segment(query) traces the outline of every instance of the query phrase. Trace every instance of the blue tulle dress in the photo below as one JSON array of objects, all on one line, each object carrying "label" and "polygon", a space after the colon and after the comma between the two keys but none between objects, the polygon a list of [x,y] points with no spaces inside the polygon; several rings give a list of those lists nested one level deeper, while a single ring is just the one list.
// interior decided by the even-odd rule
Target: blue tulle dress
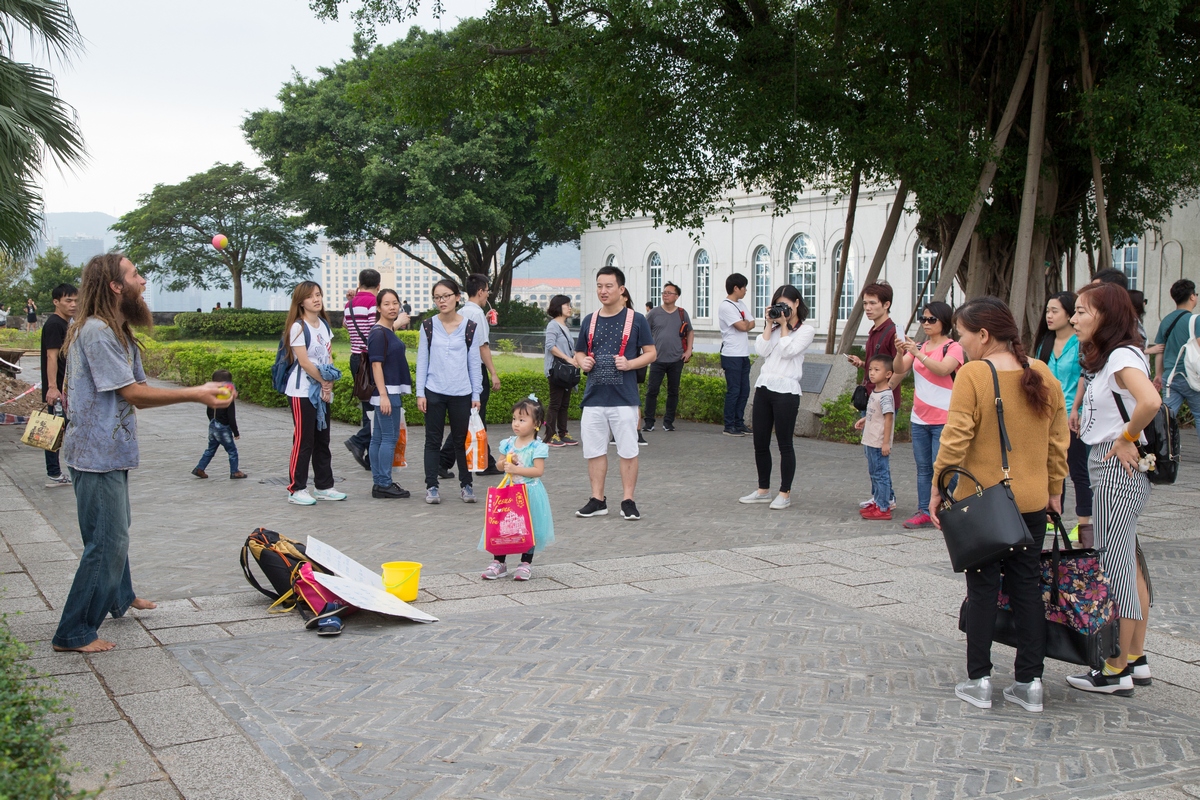
[{"label": "blue tulle dress", "polygon": [[[547,492],[540,478],[534,478],[512,475],[511,482],[526,485],[535,544],[534,552],[538,552],[554,541],[554,526]],[[515,463],[524,467],[532,467],[536,458],[548,459],[549,445],[537,438],[521,449],[516,447],[516,437],[512,436],[502,441],[499,446],[499,452],[503,455],[513,454]],[[482,530],[478,549],[486,552],[486,535]]]}]

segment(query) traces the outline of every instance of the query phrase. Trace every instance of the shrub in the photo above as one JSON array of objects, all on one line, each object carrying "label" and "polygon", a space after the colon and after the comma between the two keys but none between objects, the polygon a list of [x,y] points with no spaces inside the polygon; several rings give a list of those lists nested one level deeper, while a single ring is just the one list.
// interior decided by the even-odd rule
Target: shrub
[{"label": "shrub", "polygon": [[[832,400],[825,401],[822,405],[823,415],[821,419],[820,432],[821,438],[832,441],[857,444],[861,443],[861,433],[853,427],[861,415],[852,403],[852,392],[847,392]],[[901,384],[902,407],[900,413],[896,415],[895,423],[894,442],[911,442],[910,415],[913,399],[913,386],[911,377]]]},{"label": "shrub", "polygon": [[161,326],[155,326],[151,335],[154,340],[161,342],[179,340],[181,331],[177,325],[163,325]]},{"label": "shrub", "polygon": [[6,616],[0,618],[0,798],[16,800],[53,800],[57,798],[76,798],[95,797],[99,792],[73,792],[66,774],[70,768],[64,759],[66,748],[55,736],[55,724],[50,717],[68,710],[48,688],[38,682],[41,677],[23,661],[28,655],[27,649],[11,635]]},{"label": "shrub", "polygon": [[493,304],[498,314],[498,323],[495,327],[499,329],[533,329],[540,330],[544,329],[548,319],[545,311],[536,305],[518,301],[512,300]]},{"label": "shrub", "polygon": [[181,338],[234,339],[239,338],[276,338],[282,335],[287,316],[286,311],[257,311],[245,309],[232,309],[222,312],[185,312],[176,315],[174,322],[179,329]]},{"label": "shrub", "polygon": [[517,351],[516,345],[513,340],[505,338],[494,342],[495,349],[504,354],[511,354]]}]

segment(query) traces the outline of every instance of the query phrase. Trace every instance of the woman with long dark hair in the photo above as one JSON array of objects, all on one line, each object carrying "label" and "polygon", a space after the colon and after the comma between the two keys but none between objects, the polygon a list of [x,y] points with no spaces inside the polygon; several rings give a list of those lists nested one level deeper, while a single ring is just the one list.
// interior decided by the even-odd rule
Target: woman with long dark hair
[{"label": "woman with long dark hair", "polygon": [[[324,309],[321,286],[313,281],[303,281],[295,287],[283,335],[287,360],[291,365],[285,390],[292,411],[294,427],[293,444],[289,464],[289,503],[312,506],[319,500],[344,500],[347,495],[334,489],[334,480],[331,463],[329,409],[333,394],[332,331]],[[315,490],[310,493],[307,489],[308,470],[311,459]],[[319,425],[320,416],[323,411],[324,425]],[[324,409],[319,409],[317,403],[323,404]]]},{"label": "woman with long dark hair", "polygon": [[365,342],[373,379],[374,388],[370,402],[375,412],[369,451],[373,483],[372,498],[399,499],[410,497],[410,493],[392,480],[392,465],[403,413],[402,395],[411,393],[411,375],[407,361],[405,344],[395,335],[394,328],[402,307],[397,293],[391,289],[383,289],[376,297],[376,323],[369,331]]},{"label": "woman with long dark hair", "polygon": [[[774,292],[763,333],[756,339],[756,352],[761,360],[761,369],[756,383],[752,413],[753,437],[759,489],[739,499],[743,504],[770,503],[770,509],[781,510],[790,506],[790,492],[795,470],[794,432],[801,394],[800,382],[803,372],[804,354],[815,338],[815,328],[804,323],[809,312],[799,291],[793,285],[785,284]],[[773,500],[770,496],[770,482],[772,467],[770,444],[773,429],[780,454],[781,479],[779,492]],[[777,305],[786,308],[786,315],[770,316]]]},{"label": "woman with long dark hair", "polygon": [[1131,696],[1135,685],[1150,685],[1151,673],[1143,651],[1152,594],[1145,561],[1136,537],[1138,518],[1150,494],[1149,479],[1139,468],[1139,443],[1145,441],[1141,431],[1154,420],[1162,401],[1149,376],[1149,365],[1143,353],[1136,312],[1127,292],[1111,284],[1091,284],[1079,290],[1072,322],[1081,343],[1081,366],[1093,375],[1084,392],[1080,437],[1090,448],[1089,467],[1094,500],[1095,538],[1109,586],[1120,614],[1120,655],[1107,661],[1102,669],[1067,678],[1070,685],[1083,691]]},{"label": "woman with long dark hair", "polygon": [[[979,708],[992,707],[991,647],[1002,577],[1012,605],[1018,634],[1014,684],[1004,690],[1004,698],[1032,712],[1042,712],[1044,691],[1042,680],[1046,632],[1041,586],[1040,550],[1046,534],[1046,509],[1061,510],[1060,494],[1067,471],[1066,454],[1068,435],[1063,395],[1053,385],[1053,376],[1043,362],[1027,358],[1014,318],[1005,304],[993,296],[969,301],[954,314],[960,342],[969,360],[957,373],[946,424],[942,430],[939,453],[935,463],[930,509],[934,524],[940,527],[937,476],[953,465],[967,470],[984,486],[992,486],[1011,476],[1010,487],[1034,545],[1015,549],[1007,558],[965,573],[968,596],[966,619],[968,680],[956,685],[955,696]],[[1012,449],[1008,456],[1010,470],[1004,470],[1000,452],[1002,445],[996,399],[996,381],[1003,402],[1006,430]],[[976,490],[972,482],[960,480],[954,495],[960,500]]]},{"label": "woman with long dark hair", "polygon": [[1076,410],[1078,402],[1077,395],[1081,381],[1080,344],[1071,321],[1075,311],[1075,295],[1070,292],[1060,292],[1048,298],[1043,319],[1040,325],[1037,339],[1036,356],[1048,366],[1062,388],[1068,415],[1070,438],[1067,457],[1069,470],[1075,493],[1075,509],[1078,522],[1070,532],[1070,538],[1089,548],[1093,544],[1092,511],[1092,494],[1087,462],[1087,447],[1077,435],[1078,425]]},{"label": "woman with long dark hair", "polygon": [[431,294],[439,313],[418,330],[417,406],[425,416],[425,443],[424,458],[427,504],[440,504],[438,473],[447,414],[450,420],[450,435],[454,444],[460,484],[460,495],[463,502],[474,503],[473,476],[467,467],[465,447],[471,410],[479,408],[482,389],[482,372],[478,338],[467,341],[467,329],[474,326],[457,311],[462,289],[453,279],[442,279],[434,285]]},{"label": "woman with long dark hair", "polygon": [[[572,312],[570,296],[559,294],[550,298],[547,313],[550,318],[545,331],[545,343],[544,372],[549,377],[552,365],[558,360],[573,363],[574,354],[573,339],[567,324]],[[558,386],[551,382],[544,440],[550,447],[573,446],[580,444],[568,434],[568,412],[572,387]]]},{"label": "woman with long dark hair", "polygon": [[898,377],[914,369],[914,401],[910,419],[914,458],[916,463],[918,504],[916,514],[903,524],[906,529],[930,528],[933,524],[929,512],[929,495],[933,474],[933,466],[939,451],[941,433],[947,419],[955,372],[966,360],[961,346],[951,338],[953,310],[946,302],[932,301],[924,305],[920,320],[926,339],[922,344],[897,336],[893,369]]}]

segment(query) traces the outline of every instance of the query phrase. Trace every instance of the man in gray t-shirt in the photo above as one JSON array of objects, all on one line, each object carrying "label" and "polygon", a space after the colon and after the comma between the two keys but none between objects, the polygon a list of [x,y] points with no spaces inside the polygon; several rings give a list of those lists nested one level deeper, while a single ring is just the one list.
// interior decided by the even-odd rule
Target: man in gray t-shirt
[{"label": "man in gray t-shirt", "polygon": [[146,611],[156,604],[134,596],[128,558],[130,515],[128,473],[139,465],[136,409],[195,401],[216,408],[227,407],[237,395],[232,385],[213,382],[183,390],[148,387],[133,327],[152,327],[152,316],[142,297],[146,284],[131,261],[118,254],[95,256],[82,271],[77,318],[62,347],[66,360],[65,409],[68,420],[61,454],[73,481],[84,549],[51,644],[56,651],[103,652],[116,646],[98,637],[98,630],[107,615],[120,618],[130,607]]},{"label": "man in gray t-shirt", "polygon": [[654,430],[658,397],[663,378],[667,378],[667,396],[662,428],[666,431],[673,431],[678,402],[681,377],[684,365],[692,356],[694,333],[689,316],[685,310],[676,306],[682,290],[676,285],[667,281],[662,290],[662,305],[648,312],[647,319],[656,349],[656,361],[650,365],[646,395],[643,431],[650,432]]}]

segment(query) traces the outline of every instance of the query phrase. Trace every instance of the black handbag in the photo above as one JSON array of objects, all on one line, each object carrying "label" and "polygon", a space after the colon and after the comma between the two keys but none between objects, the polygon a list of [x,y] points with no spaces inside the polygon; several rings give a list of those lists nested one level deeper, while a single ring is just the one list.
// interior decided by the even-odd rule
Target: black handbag
[{"label": "black handbag", "polygon": [[554,356],[548,375],[549,384],[557,388],[572,389],[581,382],[581,374],[579,368],[572,363]]},{"label": "black handbag", "polygon": [[[1119,655],[1119,621],[1099,560],[1099,551],[1089,548],[1071,549],[1061,518],[1055,512],[1048,512],[1056,528],[1052,550],[1041,553],[1042,570],[1041,589],[1046,618],[1046,658],[1102,669],[1104,661]],[[1017,630],[1014,614],[1007,606],[1003,588],[991,640],[1013,647],[1017,647]],[[959,630],[965,632],[968,601],[964,600],[960,609]]]},{"label": "black handbag", "polygon": [[853,407],[859,411],[866,411],[869,401],[869,393],[864,385],[860,384],[854,388],[851,400]]},{"label": "black handbag", "polygon": [[[1180,459],[1180,447],[1178,422],[1164,401],[1160,406],[1151,422],[1143,431],[1147,441],[1146,445],[1136,444],[1139,456],[1144,458],[1148,455],[1154,455],[1154,466],[1146,471],[1146,476],[1152,484],[1172,484],[1176,481]],[[1121,396],[1114,391],[1113,396],[1123,421],[1128,424],[1130,419]]]},{"label": "black handbag", "polygon": [[[1032,546],[1034,542],[1016,504],[1011,488],[1007,454],[1012,448],[1006,429],[997,373],[993,364],[987,362],[992,373],[998,422],[1000,431],[1001,455],[1004,479],[986,490],[969,471],[957,466],[947,468],[938,477],[938,491],[945,499],[938,512],[940,525],[954,571],[963,572],[993,563],[1018,547]],[[949,494],[948,481],[956,473],[975,485],[975,492],[955,503]]]}]

